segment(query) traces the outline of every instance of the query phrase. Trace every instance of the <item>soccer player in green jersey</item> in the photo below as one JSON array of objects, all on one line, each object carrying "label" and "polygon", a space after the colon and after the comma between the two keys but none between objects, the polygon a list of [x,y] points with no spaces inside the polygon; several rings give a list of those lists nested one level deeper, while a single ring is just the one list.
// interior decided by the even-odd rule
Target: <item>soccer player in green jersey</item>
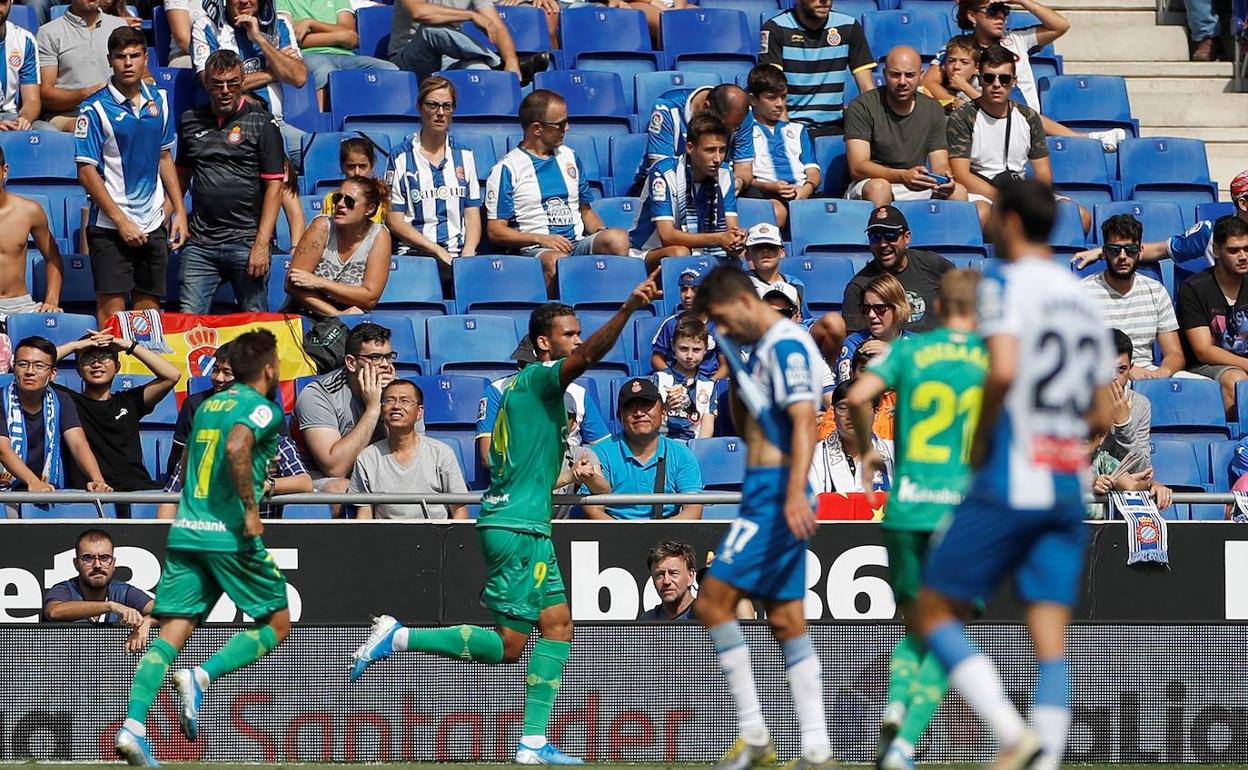
[{"label": "soccer player in green jersey", "polygon": [[887,707],[882,720],[877,765],[883,770],[907,770],[914,767],[914,748],[944,696],[947,686],[944,669],[909,626],[921,584],[922,568],[933,533],[962,498],[970,480],[969,455],[988,364],[987,350],[975,330],[975,297],[978,274],[968,270],[948,271],[941,280],[935,307],[943,325],[934,331],[899,339],[855,381],[847,397],[859,440],[867,479],[883,465],[871,444],[872,402],[888,390],[896,391],[895,476],[881,529],[888,554],[891,586],[908,630],[892,652]]},{"label": "soccer player in green jersey", "polygon": [[564,389],[611,350],[632,314],[658,296],[657,269],[606,323],[582,343],[579,322],[570,306],[550,302],[532,311],[528,333],[538,360],[513,376],[505,386],[489,449],[491,478],[476,526],[487,567],[487,581],[480,597],[496,622],[496,629],[464,625],[434,629],[404,628],[388,614],[375,619],[369,638],[355,653],[350,679],[355,682],[371,663],[388,657],[395,651],[418,651],[449,658],[493,664],[518,661],[535,626],[540,633],[528,662],[523,730],[515,761],[522,764],[582,764],[582,760],[566,755],[546,740],[545,733],[571,647],[572,622],[551,535],[552,493],[561,470],[568,434]]},{"label": "soccer player in green jersey", "polygon": [[232,342],[231,360],[235,383],[203,402],[195,414],[185,451],[186,481],[167,540],[165,562],[151,614],[162,622],[160,635],[136,668],[125,722],[116,737],[116,749],[132,765],[159,766],[146,737],[145,720],[169,667],[202,618],[225,592],[243,612],[258,620],[256,627],[238,633],[202,665],[174,672],[171,680],[180,703],[180,726],[189,741],[197,738],[197,717],[205,690],[213,680],[256,661],[274,649],[288,635],[290,622],[285,579],[260,539],[264,527],[257,510],[268,465],[277,450],[282,411],[265,396],[278,381],[277,341],[270,331],[258,330],[242,334]]}]

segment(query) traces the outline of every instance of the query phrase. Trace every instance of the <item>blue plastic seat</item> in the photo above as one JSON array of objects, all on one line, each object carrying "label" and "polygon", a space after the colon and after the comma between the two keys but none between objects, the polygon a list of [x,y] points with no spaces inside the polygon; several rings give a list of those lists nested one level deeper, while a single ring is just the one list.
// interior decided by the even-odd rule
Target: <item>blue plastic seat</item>
[{"label": "blue plastic seat", "polygon": [[635,372],[636,376],[647,376],[654,372],[651,362],[653,339],[667,318],[657,316],[643,317],[633,319],[633,334],[636,365]]},{"label": "blue plastic seat", "polygon": [[870,255],[865,229],[870,215],[874,207],[869,201],[855,201],[835,199],[795,200],[790,205],[790,225],[794,257],[813,253],[861,255]]},{"label": "blue plastic seat", "polygon": [[429,430],[426,435],[449,445],[455,454],[457,462],[464,478],[465,484],[469,490],[477,489],[477,482],[481,477],[488,482],[488,470],[483,468],[479,469],[479,458],[475,443],[475,430],[466,432],[462,430]]},{"label": "blue plastic seat", "polygon": [[333,518],[330,505],[326,504],[287,504],[280,507],[281,519],[300,520],[329,520]]},{"label": "blue plastic seat", "polygon": [[846,287],[857,272],[867,265],[868,258],[833,255],[808,254],[800,257],[785,259],[781,266],[782,271],[802,280],[805,286],[804,297],[807,306],[813,311],[819,313],[841,309]]},{"label": "blue plastic seat", "polygon": [[775,209],[770,199],[737,198],[738,223],[741,228],[748,229],[756,224],[765,222],[774,225],[776,224]]},{"label": "blue plastic seat", "polygon": [[[97,305],[89,255],[65,254],[62,258],[63,268],[60,307],[67,312],[89,315],[94,313]],[[46,296],[46,273],[41,255],[32,261],[29,276],[32,280],[32,296],[40,299]]]},{"label": "blue plastic seat", "polygon": [[946,256],[987,256],[987,249],[983,241],[978,216],[974,204],[967,201],[949,201],[927,200],[923,201],[900,201],[895,204],[907,219],[912,235],[911,245],[915,248],[925,248],[934,250]]},{"label": "blue plastic seat", "polygon": [[862,24],[870,49],[881,61],[892,48],[901,45],[911,46],[917,50],[925,61],[933,60],[951,35],[950,15],[936,10],[919,9],[880,11],[864,14]]},{"label": "blue plastic seat", "polygon": [[331,113],[321,111],[317,99],[317,91],[314,78],[307,78],[303,85],[297,87],[287,83],[281,84],[283,111],[283,120],[302,131],[310,133],[335,130],[339,127],[334,123]]},{"label": "blue plastic seat", "polygon": [[345,122],[349,130],[344,131],[344,136],[361,135],[371,140],[379,147],[389,147],[392,154],[400,152],[405,140],[419,130],[419,121],[417,117],[397,116],[378,116],[370,117],[359,116],[350,118]]},{"label": "blue plastic seat", "polygon": [[1176,203],[1190,210],[1199,204],[1217,202],[1217,185],[1209,179],[1207,157],[1204,143],[1197,139],[1157,137],[1124,140],[1119,144],[1118,153],[1122,182],[1123,197],[1132,200],[1158,200]]},{"label": "blue plastic seat", "polygon": [[431,257],[417,256],[393,256],[390,261],[390,270],[386,285],[376,306],[376,310],[430,310],[440,313],[446,313],[437,260]]},{"label": "blue plastic seat", "polygon": [[429,346],[430,374],[443,374],[455,372],[470,373],[501,370],[513,372],[516,364],[510,359],[519,339],[514,321],[510,317],[470,314],[428,318],[426,323]]},{"label": "blue plastic seat", "polygon": [[20,506],[20,519],[97,519],[101,518],[110,519],[116,519],[116,512],[113,504],[77,503],[55,503],[45,507],[25,503]]},{"label": "blue plastic seat", "polygon": [[140,440],[144,466],[151,477],[156,480],[163,480],[167,466],[172,442],[172,435],[171,430],[155,430],[142,429],[140,433]]},{"label": "blue plastic seat", "polygon": [[451,81],[456,90],[457,103],[455,119],[458,124],[475,117],[506,118],[514,131],[518,125],[516,117],[521,99],[519,80],[513,72],[472,69],[443,71],[437,74]]},{"label": "blue plastic seat", "polygon": [[[339,161],[340,146],[343,140],[360,135],[353,132],[322,132],[306,136],[303,145],[303,170],[300,179],[301,194],[323,197],[325,193],[336,190],[343,177]],[[391,150],[388,138],[383,135],[372,135],[368,137],[377,145],[375,173],[379,178],[383,178],[389,166],[389,155]]]},{"label": "blue plastic seat", "polygon": [[1226,519],[1226,506],[1222,504],[1190,504],[1190,520],[1195,521],[1222,521]]},{"label": "blue plastic seat", "polygon": [[[634,374],[636,356],[633,337],[627,334],[621,334],[607,354],[587,370],[586,376],[594,380],[596,385],[605,386],[607,377]],[[614,315],[614,311],[588,309],[577,312],[581,328],[582,339],[587,339]],[[626,329],[634,323],[637,318],[646,316],[640,311],[632,316],[626,324]]]},{"label": "blue plastic seat", "polygon": [[32,7],[25,5],[14,4],[10,10],[9,21],[33,34],[37,32],[39,26],[36,12]]},{"label": "blue plastic seat", "polygon": [[1153,201],[1143,202],[1124,201],[1097,205],[1093,211],[1094,223],[1089,235],[1092,242],[1099,242],[1102,223],[1111,216],[1118,214],[1130,214],[1141,222],[1144,242],[1164,240],[1183,232],[1186,228],[1180,207],[1173,203]]},{"label": "blue plastic seat", "polygon": [[717,438],[694,439],[689,442],[689,447],[699,462],[704,489],[708,490],[731,491],[740,490],[744,479],[747,449],[744,440],[733,437],[715,437]]},{"label": "blue plastic seat", "polygon": [[1151,444],[1151,458],[1155,479],[1177,491],[1188,491],[1201,492],[1207,489],[1193,444],[1187,441],[1155,438]]},{"label": "blue plastic seat", "polygon": [[[705,9],[738,10],[745,14],[750,36],[755,40],[760,39],[762,16],[765,12],[776,14],[777,10],[772,0],[700,0],[698,6]],[[837,11],[845,12],[841,9],[842,2],[837,2]]]},{"label": "blue plastic seat", "polygon": [[1208,220],[1215,221],[1219,218],[1235,214],[1235,203],[1228,201],[1219,201],[1217,202],[1198,204],[1195,213],[1195,221],[1201,221]]},{"label": "blue plastic seat", "polygon": [[548,300],[541,263],[532,257],[509,255],[487,256],[479,255],[456,258],[452,264],[457,310],[462,313],[506,314],[517,320],[517,327],[527,329],[527,319],[532,310]]},{"label": "blue plastic seat", "polygon": [[6,162],[9,166],[8,182],[77,182],[77,168],[74,161],[75,141],[72,133],[59,133],[30,131],[0,132],[0,146],[4,151]]},{"label": "blue plastic seat", "polygon": [[409,120],[418,116],[416,104],[418,100],[418,90],[415,75],[411,72],[399,70],[340,70],[329,73],[327,88],[327,97],[334,126],[340,130],[346,130],[346,120],[353,116],[386,116]]},{"label": "blue plastic seat", "polygon": [[1103,146],[1099,141],[1080,137],[1048,137],[1047,141],[1054,189],[1089,208],[1101,203],[1107,203],[1115,199],[1115,187],[1109,176],[1104,159],[1105,154]]},{"label": "blue plastic seat", "polygon": [[1229,438],[1230,434],[1222,404],[1220,386],[1212,380],[1173,379],[1141,380],[1134,383],[1134,390],[1148,398],[1152,405],[1151,432],[1154,440],[1173,438],[1187,442],[1193,447],[1204,479],[1210,476],[1208,468],[1209,452],[1207,448],[1213,442]]},{"label": "blue plastic seat", "polygon": [[[1077,204],[1070,202],[1058,202],[1058,215],[1049,239],[1049,244],[1056,254],[1070,256],[1087,248],[1087,240],[1082,226],[1082,222]],[[1099,269],[1103,269],[1103,265],[1099,265]]]},{"label": "blue plastic seat", "polygon": [[479,181],[485,181],[494,165],[497,163],[498,157],[492,137],[488,134],[479,131],[454,129],[451,133],[453,138],[473,152]]},{"label": "blue plastic seat", "polygon": [[[575,71],[549,71],[536,74],[534,84],[536,88],[546,88],[562,94],[566,98],[571,129],[564,142],[577,138],[593,138],[596,143],[599,169],[609,167],[609,144],[612,137],[633,131],[633,121],[630,108],[626,102],[620,77],[614,72],[579,70]],[[604,175],[586,170],[589,179],[597,181],[602,180]]]},{"label": "blue plastic seat", "polygon": [[660,276],[663,295],[660,299],[661,312],[669,315],[675,313],[680,306],[679,276],[686,268],[693,268],[697,270],[704,276],[719,264],[715,257],[699,256],[692,256],[680,257],[674,256],[662,259],[660,265]]},{"label": "blue plastic seat", "polygon": [[714,72],[664,70],[651,73],[640,73],[635,76],[634,83],[636,112],[643,122],[648,120],[657,99],[670,90],[719,85],[723,80],[719,74]]},{"label": "blue plastic seat", "polygon": [[1073,75],[1039,79],[1038,91],[1041,102],[1041,112],[1055,121],[1077,130],[1101,130],[1111,128],[1123,128],[1130,136],[1139,136],[1138,121],[1133,119],[1125,82],[1121,77],[1097,75]]},{"label": "blue plastic seat", "polygon": [[395,6],[387,5],[377,5],[358,9],[355,13],[358,42],[356,52],[362,55],[388,60],[388,51]]},{"label": "blue plastic seat", "polygon": [[[856,18],[860,23],[867,14],[886,9],[877,7],[877,3],[872,0],[835,0],[833,8],[834,11]],[[793,3],[788,3],[786,9],[792,7]]]},{"label": "blue plastic seat", "polygon": [[688,8],[666,11],[660,15],[660,38],[670,66],[683,71],[687,68],[680,65],[695,63],[701,66],[694,69],[712,69],[721,73],[730,72],[734,78],[741,66],[752,67],[756,58],[758,36],[750,37],[750,26],[745,13],[738,10]]},{"label": "blue plastic seat", "polygon": [[1230,476],[1230,465],[1234,458],[1238,442],[1232,441],[1215,441],[1209,445],[1209,463],[1210,473],[1208,480],[1214,492],[1229,492],[1235,480]]},{"label": "blue plastic seat", "polygon": [[824,195],[830,197],[840,197],[845,193],[850,181],[844,136],[822,136],[814,140],[816,159],[822,175],[821,188]]},{"label": "blue plastic seat", "polygon": [[79,339],[97,326],[95,316],[66,313],[26,313],[10,315],[8,319],[8,333],[15,347],[21,339],[31,336],[42,336],[59,345]]},{"label": "blue plastic seat", "polygon": [[478,417],[480,402],[489,381],[481,377],[458,375],[430,375],[412,378],[413,382],[420,388],[424,396],[424,423],[428,429],[474,428]]},{"label": "blue plastic seat", "polygon": [[193,70],[186,68],[153,67],[149,68],[158,88],[166,91],[171,114],[179,116],[189,108],[208,103],[208,95]]},{"label": "blue plastic seat", "polygon": [[517,52],[521,53],[550,52],[557,62],[559,51],[551,51],[551,40],[545,11],[532,5],[514,5],[510,6],[498,5],[495,9],[507,28]]},{"label": "blue plastic seat", "polygon": [[637,222],[642,208],[639,198],[631,197],[613,197],[595,200],[592,204],[594,211],[600,216],[607,227],[615,227],[631,231]]},{"label": "blue plastic seat", "polygon": [[621,77],[626,105],[630,114],[639,111],[635,100],[634,79],[638,74],[651,73],[660,70],[662,53],[653,51],[644,13],[630,8],[609,8],[605,6],[583,6],[566,9],[560,15],[560,35],[566,67],[575,69],[613,72]]},{"label": "blue plastic seat", "polygon": [[609,141],[609,166],[613,184],[613,194],[618,197],[628,195],[645,162],[645,151],[649,134],[614,135]]},{"label": "blue plastic seat", "polygon": [[557,282],[561,301],[576,308],[617,310],[628,297],[633,288],[645,280],[645,268],[642,261],[631,257],[586,255],[582,256],[572,256],[559,260],[557,270]]},{"label": "blue plastic seat", "polygon": [[62,201],[63,214],[60,220],[64,231],[56,236],[65,239],[70,246],[69,253],[80,251],[79,236],[83,225],[85,210],[89,210],[90,202],[85,193],[80,191],[76,192],[70,191]]},{"label": "blue plastic seat", "polygon": [[[403,376],[426,374],[427,349],[426,340],[426,321],[431,318],[440,318],[442,314],[419,310],[379,310],[369,314],[349,316],[353,319],[362,319],[381,325],[391,331],[390,342],[393,350],[396,354],[395,369]],[[347,321],[344,315],[343,322],[352,329],[358,322]]]}]

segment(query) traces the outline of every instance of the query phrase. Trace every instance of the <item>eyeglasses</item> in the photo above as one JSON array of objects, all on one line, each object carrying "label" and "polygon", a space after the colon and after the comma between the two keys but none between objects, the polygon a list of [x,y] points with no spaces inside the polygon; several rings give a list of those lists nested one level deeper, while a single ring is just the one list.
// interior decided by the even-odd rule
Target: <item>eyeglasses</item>
[{"label": "eyeglasses", "polygon": [[861,303],[860,308],[864,315],[873,314],[880,316],[884,315],[888,312],[893,310],[893,306],[886,303]]},{"label": "eyeglasses", "polygon": [[85,564],[91,564],[98,563],[103,566],[108,566],[114,562],[114,556],[111,554],[82,554],[77,557],[79,561]]},{"label": "eyeglasses", "polygon": [[356,205],[356,197],[340,192],[331,193],[331,205],[336,206],[341,202],[345,206],[347,210],[353,210]]},{"label": "eyeglasses", "polygon": [[52,364],[43,362],[39,362],[24,360],[14,361],[13,368],[20,370],[30,370],[39,373],[46,372],[52,368]]},{"label": "eyeglasses", "polygon": [[569,125],[569,120],[566,118],[561,121],[557,122],[541,121],[537,121],[539,125],[541,125],[562,132],[567,130]]},{"label": "eyeglasses", "polygon": [[990,17],[994,17],[1007,18],[1011,12],[1011,8],[1007,3],[1001,2],[994,2],[976,8],[976,12],[981,13]]},{"label": "eyeglasses", "polygon": [[1134,257],[1140,254],[1142,247],[1138,244],[1106,244],[1102,249],[1105,255],[1109,257],[1115,257],[1122,253],[1126,253],[1129,257]]},{"label": "eyeglasses", "polygon": [[876,243],[885,242],[894,243],[898,241],[902,238],[904,231],[900,230],[893,231],[879,230],[868,231],[867,236],[869,243]]},{"label": "eyeglasses", "polygon": [[979,76],[984,85],[992,85],[998,82],[1004,87],[1008,87],[1015,81],[1015,75],[1002,73],[983,73]]},{"label": "eyeglasses", "polygon": [[359,360],[363,360],[375,364],[388,363],[392,363],[397,360],[397,353],[391,352],[389,353],[383,353],[361,354],[354,356]]},{"label": "eyeglasses", "polygon": [[209,90],[236,90],[241,88],[242,83],[242,79],[218,80],[209,80]]},{"label": "eyeglasses", "polygon": [[80,353],[78,357],[78,363],[82,365],[88,365],[97,361],[112,359],[113,355],[109,352],[104,350],[93,350]]},{"label": "eyeglasses", "polygon": [[380,402],[383,406],[397,405],[408,406],[422,406],[420,402],[414,399],[407,397],[396,397],[392,396],[388,397],[382,398]]},{"label": "eyeglasses", "polygon": [[421,103],[423,107],[434,113],[440,112],[451,113],[455,110],[455,104],[452,102],[436,102],[426,100]]}]

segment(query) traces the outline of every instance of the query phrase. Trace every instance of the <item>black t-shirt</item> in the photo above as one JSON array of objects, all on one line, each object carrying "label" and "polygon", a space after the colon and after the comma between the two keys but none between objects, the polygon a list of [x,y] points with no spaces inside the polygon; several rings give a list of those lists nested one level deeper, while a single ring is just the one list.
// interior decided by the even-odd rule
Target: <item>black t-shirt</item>
[{"label": "black t-shirt", "polygon": [[[143,400],[144,387],[140,386],[114,393],[106,400],[101,401],[88,398],[82,394],[68,391],[76,406],[83,427],[105,481],[117,491],[132,491],[161,488],[160,484],[152,480],[144,465],[140,431],[140,420],[153,410]],[[76,463],[66,462],[71,485],[84,487],[88,479]]]},{"label": "black t-shirt", "polygon": [[[933,252],[914,249],[906,249],[907,268],[895,276],[906,291],[911,310],[911,317],[904,329],[917,332],[932,330],[939,325],[934,306],[941,276],[956,266],[949,260]],[[855,275],[845,290],[842,312],[848,331],[856,331],[866,328],[866,323],[859,308],[863,289],[873,280],[884,273],[877,260],[873,260]]]},{"label": "black t-shirt", "polygon": [[[1210,329],[1213,344],[1238,356],[1248,356],[1248,276],[1243,277],[1239,292],[1233,306],[1227,300],[1215,277],[1215,268],[1210,267],[1188,278],[1179,288],[1177,299],[1177,319],[1181,330],[1185,330],[1204,327]],[[1194,365],[1200,363],[1193,354],[1187,342],[1186,335],[1182,335],[1187,360]]]},{"label": "black t-shirt", "polygon": [[[32,414],[22,409],[24,429],[29,442],[26,459],[26,464],[36,476],[41,476],[46,457],[46,449],[44,439],[45,424],[43,410],[41,408]],[[66,483],[73,488],[85,488],[85,482],[78,484],[69,477],[69,469],[72,465],[72,459],[63,438],[67,431],[81,426],[79,414],[71,398],[67,395],[69,391],[54,387],[54,392],[59,403],[60,417],[59,431],[62,438],[60,449],[62,466],[66,472]],[[8,427],[6,421],[0,418],[0,435],[6,438],[10,438]],[[26,485],[18,480],[13,480],[13,490],[25,489]]]},{"label": "black t-shirt", "polygon": [[271,113],[249,102],[244,102],[241,109],[222,123],[207,105],[184,112],[179,122],[178,134],[177,165],[191,172],[191,216],[189,225],[192,243],[208,245],[254,242],[263,200],[263,180],[283,178],[285,157],[281,135]]}]

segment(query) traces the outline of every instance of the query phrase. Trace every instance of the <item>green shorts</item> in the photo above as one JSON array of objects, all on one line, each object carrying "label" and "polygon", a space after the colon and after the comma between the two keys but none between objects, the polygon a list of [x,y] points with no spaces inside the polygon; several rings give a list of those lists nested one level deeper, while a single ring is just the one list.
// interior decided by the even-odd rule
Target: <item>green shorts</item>
[{"label": "green shorts", "polygon": [[489,527],[477,529],[481,549],[486,561],[487,579],[481,594],[481,602],[493,615],[496,622],[521,633],[530,633],[543,609],[568,602],[552,539],[546,535]]},{"label": "green shorts", "polygon": [[209,612],[224,592],[244,613],[257,620],[287,607],[286,580],[268,552],[262,545],[249,552],[235,553],[167,550],[163,572],[158,584],[152,614],[158,617],[164,616],[201,618]]},{"label": "green shorts", "polygon": [[890,581],[897,604],[912,603],[917,599],[922,583],[922,573],[933,532],[927,531],[895,530],[886,528],[881,530],[889,561]]}]

